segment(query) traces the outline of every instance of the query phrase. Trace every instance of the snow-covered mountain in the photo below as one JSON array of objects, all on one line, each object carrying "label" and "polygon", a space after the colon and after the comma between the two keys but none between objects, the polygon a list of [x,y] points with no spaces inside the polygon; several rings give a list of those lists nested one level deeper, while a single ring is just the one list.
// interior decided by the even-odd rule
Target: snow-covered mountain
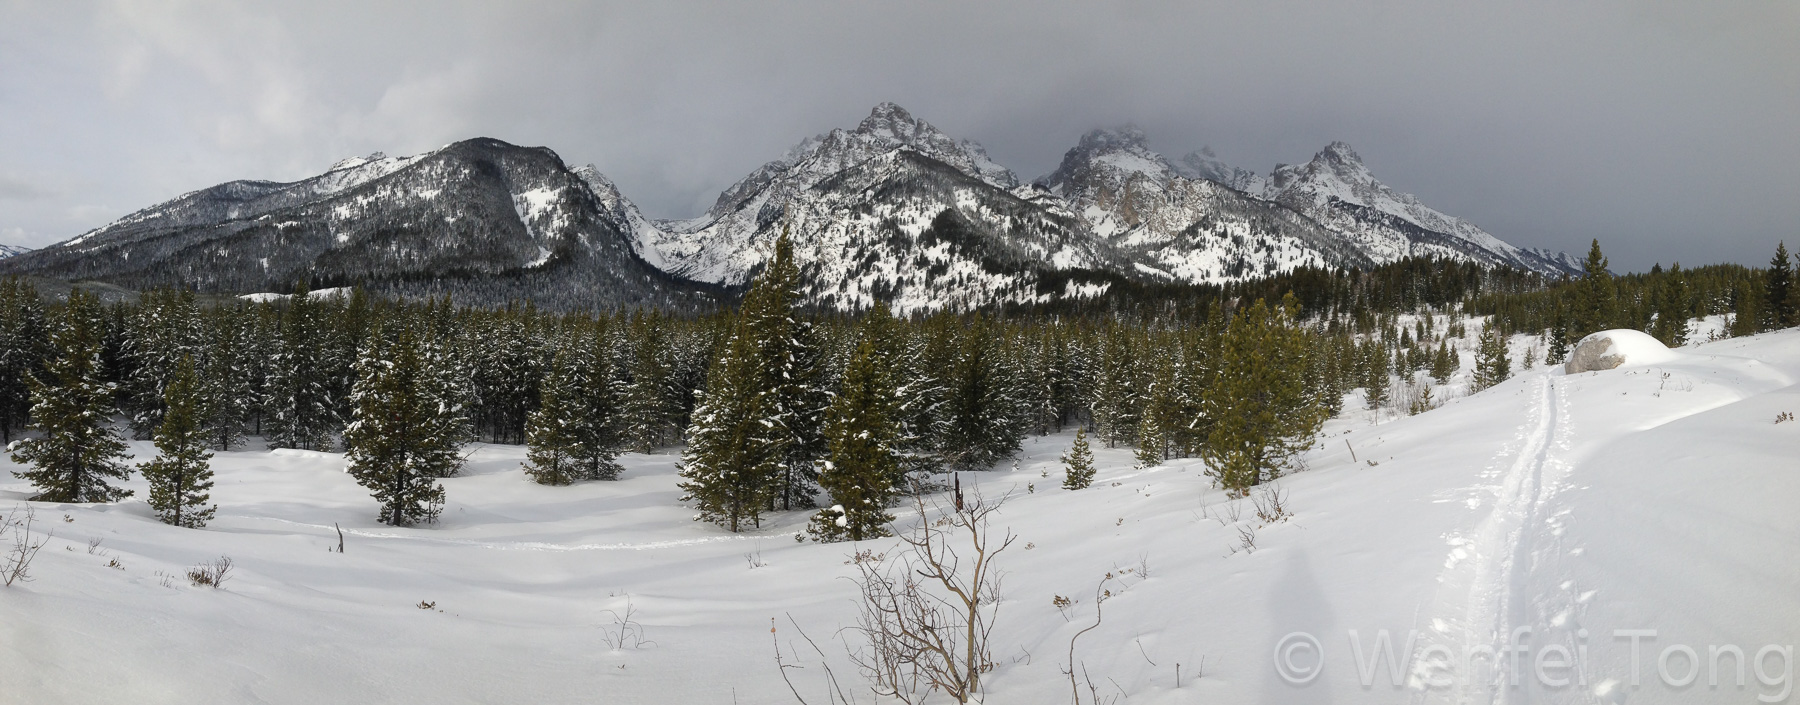
[{"label": "snow-covered mountain", "polygon": [[1278,165],[1266,182],[1263,197],[1302,213],[1340,234],[1376,262],[1388,262],[1409,256],[1442,256],[1553,273],[1571,270],[1574,261],[1563,255],[1519,248],[1504,242],[1468,222],[1427,207],[1413,195],[1396,192],[1377,180],[1349,145],[1333,141],[1304,165]]},{"label": "snow-covered mountain", "polygon": [[1333,143],[1303,166],[1280,166],[1268,177],[1224,163],[1206,148],[1172,162],[1149,148],[1137,129],[1097,130],[1086,134],[1051,174],[1026,185],[972,141],[952,137],[893,103],[881,103],[856,126],[808,138],[723,191],[706,215],[686,220],[650,220],[595,166],[569,168],[552,151],[475,138],[417,156],[347,158],[317,177],[291,183],[236,181],[187,194],[54,246],[0,261],[0,273],[29,273],[61,279],[95,279],[133,288],[178,284],[224,293],[283,291],[304,275],[317,287],[359,284],[384,293],[413,296],[452,294],[467,303],[488,304],[528,298],[555,307],[700,305],[755,276],[784,230],[790,231],[812,303],[847,310],[886,301],[902,312],[1099,295],[1111,281],[1226,283],[1307,266],[1367,267],[1409,256],[1441,256],[1552,273],[1575,270],[1567,254],[1517,248],[1378,182],[1346,144]]},{"label": "snow-covered mountain", "polygon": [[31,251],[31,248],[20,246],[0,244],[0,259],[11,257]]},{"label": "snow-covered mountain", "polygon": [[[1041,188],[1062,199],[1067,208],[1079,215],[1092,234],[1132,254],[1136,271],[1164,279],[1194,283],[1218,283],[1274,274],[1301,266],[1367,266],[1373,262],[1358,249],[1346,246],[1336,234],[1288,208],[1252,197],[1227,184],[1191,176],[1145,146],[1145,135],[1134,129],[1089,131],[1065,156],[1057,170],[1035,182]],[[1208,172],[1241,177],[1223,169]]]},{"label": "snow-covered mountain", "polygon": [[285,291],[304,275],[316,286],[359,284],[376,291],[405,296],[453,295],[469,303],[496,303],[527,298],[555,306],[691,305],[710,297],[704,288],[670,276],[637,256],[628,217],[636,209],[604,202],[593,190],[593,179],[570,169],[549,149],[520,147],[489,139],[474,139],[412,157],[391,158],[381,154],[341,161],[322,175],[297,182],[235,181],[180,196],[49,248],[0,261],[0,272],[29,273],[64,279],[99,279],[134,288],[181,284],[218,292]]}]

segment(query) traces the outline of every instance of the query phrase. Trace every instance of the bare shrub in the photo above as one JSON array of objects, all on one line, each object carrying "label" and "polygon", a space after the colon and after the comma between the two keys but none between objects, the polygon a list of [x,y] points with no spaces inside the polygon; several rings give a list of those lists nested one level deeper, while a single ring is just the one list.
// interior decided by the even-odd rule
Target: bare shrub
[{"label": "bare shrub", "polygon": [[188,570],[187,577],[194,586],[201,587],[221,588],[226,581],[233,566],[233,561],[228,557],[223,556],[210,563],[202,563]]},{"label": "bare shrub", "polygon": [[1277,523],[1285,520],[1291,516],[1286,502],[1287,494],[1285,490],[1277,485],[1270,484],[1259,487],[1254,493],[1252,499],[1257,519],[1265,525]]},{"label": "bare shrub", "polygon": [[915,498],[920,525],[900,539],[906,549],[891,559],[857,562],[858,574],[854,579],[861,593],[859,621],[854,630],[866,640],[866,647],[851,652],[850,658],[878,695],[913,704],[936,690],[963,704],[980,699],[983,675],[995,668],[988,640],[997,611],[1002,575],[993,562],[1017,537],[1008,530],[992,531],[990,521],[1006,500],[990,501],[974,490],[949,509]]},{"label": "bare shrub", "polygon": [[43,546],[53,534],[38,535],[34,534],[35,511],[29,504],[21,508],[17,506],[0,518],[0,537],[11,536],[12,540],[4,559],[0,564],[0,582],[9,588],[16,582],[28,582],[32,580],[29,569],[32,561]]},{"label": "bare shrub", "polygon": [[605,612],[613,617],[613,624],[602,627],[602,638],[610,650],[639,649],[655,645],[654,641],[647,639],[643,625],[635,620],[636,610],[630,596],[626,594],[626,605],[623,613],[611,609]]}]

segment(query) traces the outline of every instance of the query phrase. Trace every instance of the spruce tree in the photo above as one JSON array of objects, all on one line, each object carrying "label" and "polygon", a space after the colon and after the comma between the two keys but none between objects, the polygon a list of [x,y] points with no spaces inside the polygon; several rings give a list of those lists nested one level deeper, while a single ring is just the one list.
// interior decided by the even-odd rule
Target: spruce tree
[{"label": "spruce tree", "polygon": [[1391,389],[1391,381],[1388,363],[1388,352],[1384,343],[1376,341],[1370,347],[1367,375],[1364,386],[1366,391],[1365,400],[1367,410],[1377,410],[1383,408],[1389,401]]},{"label": "spruce tree", "polygon": [[821,383],[821,350],[811,323],[802,319],[798,311],[802,282],[786,230],[775,242],[774,256],[746,295],[740,310],[746,329],[757,345],[760,368],[758,375],[768,393],[769,418],[777,428],[782,469],[776,477],[770,508],[812,507],[817,481],[814,463],[825,453],[825,439],[821,427],[828,400]]},{"label": "spruce tree", "polygon": [[1065,469],[1064,489],[1073,490],[1085,489],[1090,486],[1095,475],[1094,458],[1084,428],[1078,427],[1075,438],[1070,450],[1061,456]]},{"label": "spruce tree", "polygon": [[1200,450],[1208,472],[1221,487],[1241,497],[1253,486],[1278,478],[1289,470],[1298,454],[1309,448],[1326,417],[1316,398],[1308,392],[1306,350],[1313,343],[1308,332],[1293,323],[1296,301],[1290,293],[1279,306],[1271,307],[1261,300],[1237,311],[1220,342],[1219,369],[1227,371],[1208,389],[1202,404],[1213,425]]},{"label": "spruce tree", "polygon": [[602,319],[587,327],[576,348],[580,353],[579,412],[584,422],[579,428],[576,457],[585,478],[595,480],[617,480],[623,467],[615,460],[628,441],[623,433],[619,399],[619,387],[615,371],[607,321]]},{"label": "spruce tree", "polygon": [[1437,384],[1447,384],[1452,376],[1459,370],[1459,356],[1448,346],[1448,341],[1440,340],[1440,344],[1433,357],[1429,373]]},{"label": "spruce tree", "polygon": [[153,434],[158,457],[138,467],[149,486],[148,504],[162,522],[176,526],[192,528],[203,527],[214,515],[214,507],[206,506],[213,483],[207,434],[201,426],[201,386],[192,358],[186,358],[179,364],[164,390],[165,400],[162,422]]},{"label": "spruce tree", "polygon": [[244,432],[252,413],[255,386],[252,381],[254,355],[251,351],[250,328],[252,324],[243,308],[221,308],[210,313],[207,328],[207,339],[204,344],[205,357],[199,377],[197,419],[210,447],[227,452],[244,441]]},{"label": "spruce tree", "polygon": [[582,401],[581,378],[576,368],[580,365],[575,352],[565,347],[556,353],[548,374],[543,383],[539,407],[530,415],[527,425],[527,456],[523,471],[536,483],[549,485],[567,485],[585,477],[579,457],[583,427],[588,423]]},{"label": "spruce tree", "polygon": [[1615,283],[1608,269],[1608,262],[1595,239],[1583,264],[1584,274],[1577,284],[1577,298],[1572,321],[1572,337],[1578,339],[1589,334],[1614,327],[1617,316],[1617,296]]},{"label": "spruce tree", "polygon": [[446,498],[438,479],[455,474],[463,462],[458,447],[468,439],[467,420],[451,398],[447,375],[428,364],[430,353],[422,350],[412,329],[403,326],[389,341],[379,334],[370,337],[356,366],[357,381],[352,390],[352,421],[344,432],[345,454],[350,473],[382,504],[378,520],[397,527],[435,521]]},{"label": "spruce tree", "polygon": [[332,433],[340,423],[331,395],[332,380],[328,379],[323,347],[326,341],[325,323],[305,281],[300,280],[282,315],[276,353],[270,363],[270,377],[266,389],[264,434],[270,448],[292,448],[308,450],[330,450],[333,444]]},{"label": "spruce tree", "polygon": [[1685,344],[1689,333],[1689,323],[1688,288],[1685,274],[1681,270],[1681,265],[1677,261],[1663,276],[1656,289],[1655,318],[1650,334],[1668,347],[1678,347]]},{"label": "spruce tree", "polygon": [[42,304],[34,287],[25,280],[12,276],[0,281],[0,442],[11,443],[14,432],[21,430],[29,424],[32,401],[28,379],[39,371],[48,354],[49,333]]},{"label": "spruce tree", "polygon": [[684,502],[692,502],[698,510],[696,519],[718,524],[735,533],[751,525],[760,526],[761,511],[773,498],[774,481],[782,471],[781,434],[771,419],[771,403],[763,384],[757,342],[741,322],[736,327],[719,360],[711,368],[703,396],[689,431],[689,444],[679,468]]},{"label": "spruce tree", "polygon": [[876,350],[876,342],[865,337],[847,366],[840,392],[828,410],[825,433],[829,447],[829,456],[819,464],[818,478],[834,505],[816,514],[808,531],[821,541],[859,541],[891,535],[885,526],[895,519],[885,508],[895,492],[895,482],[900,476],[900,464],[894,448],[895,425],[892,418],[894,393],[890,372],[880,366],[884,356]]},{"label": "spruce tree", "polygon": [[1799,324],[1793,293],[1794,285],[1794,271],[1784,241],[1779,243],[1775,254],[1764,276],[1763,290],[1764,298],[1761,313],[1763,317],[1762,330],[1775,330]]},{"label": "spruce tree", "polygon": [[630,325],[631,357],[622,404],[625,422],[624,431],[629,446],[644,454],[676,441],[680,429],[673,423],[680,412],[675,402],[677,384],[670,341],[659,314],[652,312],[635,314]]},{"label": "spruce tree", "polygon": [[1019,451],[1024,434],[1020,410],[1012,387],[1016,379],[1016,370],[996,334],[996,326],[977,316],[964,330],[949,372],[946,388],[940,452],[948,466],[956,470],[983,470]]},{"label": "spruce tree", "polygon": [[34,468],[14,473],[41,490],[32,500],[50,502],[109,502],[132,495],[130,491],[107,484],[107,479],[124,479],[129,476],[127,445],[109,423],[114,410],[113,387],[103,380],[101,335],[105,316],[97,296],[78,289],[72,290],[50,340],[54,355],[44,371],[28,378],[33,404],[30,414],[43,436],[10,443],[11,460]]},{"label": "spruce tree", "polygon": [[131,425],[136,439],[149,439],[160,424],[164,408],[164,390],[182,360],[202,354],[200,346],[203,332],[192,292],[158,289],[142,293],[138,307],[130,314],[124,339],[124,354],[129,371],[125,384],[127,409],[131,416]]},{"label": "spruce tree", "polygon": [[1570,335],[1566,315],[1560,299],[1553,303],[1551,325],[1547,333],[1548,340],[1546,362],[1550,364],[1560,364],[1565,362],[1569,353]]},{"label": "spruce tree", "polygon": [[1136,358],[1129,332],[1126,327],[1110,322],[1101,338],[1102,346],[1099,351],[1091,403],[1091,415],[1096,432],[1109,448],[1121,442],[1129,443],[1135,440],[1137,433],[1138,392],[1142,387],[1138,378]]},{"label": "spruce tree", "polygon": [[1480,338],[1471,391],[1480,391],[1493,386],[1511,377],[1511,363],[1508,357],[1505,336],[1484,323]]}]

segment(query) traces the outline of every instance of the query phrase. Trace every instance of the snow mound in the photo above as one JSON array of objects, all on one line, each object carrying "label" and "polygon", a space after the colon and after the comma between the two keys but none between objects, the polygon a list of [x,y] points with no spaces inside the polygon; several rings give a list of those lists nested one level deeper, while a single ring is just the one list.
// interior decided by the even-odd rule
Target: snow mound
[{"label": "snow mound", "polygon": [[1576,346],[1565,366],[1565,372],[1569,374],[1618,368],[1624,366],[1641,366],[1671,361],[1679,356],[1653,337],[1640,331],[1628,329],[1614,329],[1591,334],[1583,338]]}]

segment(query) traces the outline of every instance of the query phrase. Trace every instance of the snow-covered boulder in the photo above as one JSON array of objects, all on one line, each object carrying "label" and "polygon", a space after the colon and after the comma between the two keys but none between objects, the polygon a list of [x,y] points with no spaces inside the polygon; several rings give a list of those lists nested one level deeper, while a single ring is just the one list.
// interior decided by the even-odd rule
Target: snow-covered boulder
[{"label": "snow-covered boulder", "polygon": [[1590,334],[1578,342],[1565,365],[1565,373],[1572,374],[1591,371],[1615,369],[1627,364],[1638,366],[1666,361],[1673,358],[1674,354],[1659,341],[1644,332],[1628,329],[1615,329]]}]

